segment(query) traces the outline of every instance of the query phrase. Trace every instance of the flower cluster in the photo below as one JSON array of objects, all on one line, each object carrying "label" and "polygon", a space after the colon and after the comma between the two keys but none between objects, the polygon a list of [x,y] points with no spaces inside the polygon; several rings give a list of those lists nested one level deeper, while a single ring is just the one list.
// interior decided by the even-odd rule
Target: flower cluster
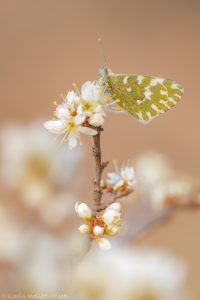
[{"label": "flower cluster", "polygon": [[197,205],[198,203],[197,198],[198,200],[197,193],[195,183],[188,178],[183,178],[185,177],[179,178],[177,175],[177,178],[175,177],[171,179],[167,179],[164,181],[158,182],[157,186],[153,187],[150,193],[150,198],[152,205],[152,206],[155,210],[159,210],[164,208],[167,206],[196,204]]},{"label": "flower cluster", "polygon": [[199,205],[199,193],[198,189],[199,185],[199,179],[195,176],[188,174],[178,170],[174,169],[173,165],[169,159],[162,154],[153,151],[141,153],[135,160],[135,167],[137,176],[138,188],[145,198],[149,200],[153,210],[158,211],[165,208],[180,205]]},{"label": "flower cluster", "polygon": [[108,239],[103,236],[105,235],[112,236],[117,234],[119,231],[121,226],[118,222],[120,221],[121,213],[121,207],[120,203],[114,203],[110,205],[101,213],[102,212],[96,212],[94,216],[92,212],[92,211],[87,204],[83,203],[79,204],[78,202],[75,207],[75,209],[79,216],[86,221],[86,224],[84,224],[79,227],[79,231],[83,234],[90,234],[91,239],[96,240],[98,243],[99,247],[103,250],[108,250],[112,247]]},{"label": "flower cluster", "polygon": [[135,175],[133,167],[126,165],[128,166],[121,167],[120,170],[118,166],[115,162],[115,172],[109,172],[107,175],[108,178],[107,178],[106,182],[102,181],[102,188],[106,189],[108,192],[117,193],[121,192],[123,193],[127,193],[127,194],[133,191],[135,187],[136,183]]},{"label": "flower cluster", "polygon": [[64,136],[63,140],[68,139],[68,145],[70,149],[74,148],[80,141],[80,132],[89,135],[96,135],[97,131],[92,127],[97,127],[101,126],[104,122],[106,115],[106,102],[103,91],[102,87],[96,82],[87,81],[82,85],[81,92],[69,91],[67,95],[63,98],[64,102],[56,107],[55,116],[55,120],[51,120],[44,123],[44,127],[53,134],[62,135]]},{"label": "flower cluster", "polygon": [[107,253],[99,252],[94,252],[93,255],[88,255],[77,267],[72,277],[71,285],[73,287],[73,295],[79,299],[94,299],[137,300],[181,300],[186,299],[184,293],[184,288],[187,276],[187,270],[183,261],[167,253],[141,248],[137,250],[124,247],[118,247]]}]

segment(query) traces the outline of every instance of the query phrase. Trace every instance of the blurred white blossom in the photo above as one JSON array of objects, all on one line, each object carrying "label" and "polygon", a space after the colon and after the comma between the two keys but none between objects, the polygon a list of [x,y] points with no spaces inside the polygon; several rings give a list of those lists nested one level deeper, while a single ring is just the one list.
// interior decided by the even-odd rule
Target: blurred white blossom
[{"label": "blurred white blossom", "polygon": [[163,208],[167,205],[172,205],[177,204],[181,205],[192,204],[198,204],[198,194],[199,180],[193,176],[179,172],[175,170],[167,157],[159,153],[151,151],[139,155],[135,160],[136,177],[139,184],[139,190],[147,194],[147,196],[150,200],[152,206],[154,210],[159,210]]},{"label": "blurred white blossom", "polygon": [[196,196],[196,190],[197,186],[193,180],[187,176],[176,176],[178,177],[169,178],[160,182],[158,182],[157,186],[153,187],[151,193],[150,192],[150,197],[153,208],[157,209],[158,210],[164,208],[164,206],[169,205],[185,205],[190,204],[195,202]]},{"label": "blurred white blossom", "polygon": [[25,247],[25,241],[26,239],[24,234],[23,229],[12,217],[7,208],[1,204],[0,209],[0,261],[18,262],[23,252],[23,248]]},{"label": "blurred white blossom", "polygon": [[170,255],[163,253],[144,250],[140,249],[133,251],[128,248],[119,248],[105,254],[103,252],[91,253],[78,267],[75,272],[73,284],[74,292],[73,299],[91,300],[94,299],[102,300],[106,299],[125,300],[151,300],[184,300],[182,291],[186,276],[186,270],[183,263]]},{"label": "blurred white blossom", "polygon": [[172,170],[170,160],[165,156],[155,151],[149,151],[142,153],[137,156],[134,163],[137,179],[139,184],[143,186],[152,187],[153,185],[157,185],[157,182],[162,180],[169,176],[170,175]]},{"label": "blurred white blossom", "polygon": [[51,297],[55,294],[61,294],[66,286],[70,286],[71,284],[72,273],[76,265],[80,260],[82,256],[84,256],[88,249],[88,239],[72,230],[61,236],[56,236],[42,230],[33,230],[30,235],[31,239],[28,244],[22,261],[18,265],[18,274],[22,280],[21,284],[21,288],[30,293],[45,294],[49,295]]},{"label": "blurred white blossom", "polygon": [[57,226],[68,220],[68,218],[72,216],[74,207],[74,203],[75,203],[77,199],[74,194],[67,192],[62,192],[49,199],[42,204],[39,211],[39,214],[41,218],[46,224],[54,226]]},{"label": "blurred white blossom", "polygon": [[34,236],[34,242],[29,250],[28,256],[24,258],[22,269],[20,269],[21,275],[24,279],[29,288],[29,292],[40,293],[52,294],[60,292],[65,283],[63,279],[67,276],[67,272],[71,272],[69,271],[70,265],[68,261],[68,249],[65,248],[62,240],[41,232],[41,233]]},{"label": "blurred white blossom", "polygon": [[25,126],[14,124],[5,126],[1,132],[1,144],[0,151],[1,155],[0,170],[1,180],[9,190],[19,193],[21,198],[32,208],[36,208],[45,202],[55,197],[54,192],[55,188],[68,188],[73,186],[73,182],[79,183],[78,177],[76,177],[76,181],[73,181],[78,166],[82,157],[82,152],[79,147],[73,153],[64,147],[59,150],[55,142],[42,127],[41,122],[34,122],[27,126]]}]

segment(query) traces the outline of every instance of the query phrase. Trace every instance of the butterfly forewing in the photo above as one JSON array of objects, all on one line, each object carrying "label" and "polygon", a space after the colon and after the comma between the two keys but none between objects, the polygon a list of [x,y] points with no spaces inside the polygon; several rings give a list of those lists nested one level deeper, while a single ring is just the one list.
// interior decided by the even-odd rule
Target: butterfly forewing
[{"label": "butterfly forewing", "polygon": [[171,80],[158,77],[154,77],[135,75],[110,75],[108,74],[106,78],[106,85],[109,92],[114,100],[117,100],[118,105],[122,108],[128,112],[134,117],[140,121],[145,123],[149,121],[162,113],[167,111],[177,103],[180,99],[183,93],[183,88],[178,84]]}]

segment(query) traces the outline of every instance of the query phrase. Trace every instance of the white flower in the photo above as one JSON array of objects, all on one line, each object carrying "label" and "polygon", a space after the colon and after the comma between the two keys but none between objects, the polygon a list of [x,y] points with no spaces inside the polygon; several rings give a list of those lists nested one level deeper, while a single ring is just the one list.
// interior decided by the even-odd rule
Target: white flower
[{"label": "white flower", "polygon": [[21,258],[22,260],[23,255],[23,251],[26,244],[26,239],[23,228],[17,223],[13,220],[12,214],[9,214],[9,211],[2,204],[3,202],[1,198],[0,213],[0,242],[1,246],[0,249],[0,259],[2,262],[5,261],[9,261],[15,263],[19,262]]},{"label": "white flower", "polygon": [[85,220],[90,220],[92,217],[92,211],[86,203],[82,203],[80,204],[77,202],[75,206],[75,209],[79,216]]},{"label": "white flower", "polygon": [[195,185],[193,181],[191,181],[191,178],[187,178],[181,177],[183,178],[174,178],[159,182],[158,183],[155,187],[153,187],[150,193],[150,198],[152,206],[155,210],[159,210],[165,207],[165,205],[169,204],[178,204],[183,205],[190,204],[193,198],[194,198],[195,190]]},{"label": "white flower", "polygon": [[99,240],[98,238],[98,244],[101,250],[106,251],[111,249],[111,245],[108,239],[104,238],[100,238]]},{"label": "white flower", "polygon": [[121,226],[120,224],[116,224],[120,219],[121,214],[120,211],[121,207],[119,203],[114,203],[107,207],[103,214],[101,213],[96,213],[92,214],[92,212],[88,205],[84,203],[79,204],[78,202],[75,207],[76,212],[78,213],[80,217],[84,219],[86,222],[86,224],[84,224],[79,227],[79,231],[84,234],[90,234],[90,237],[98,243],[100,248],[103,250],[108,250],[111,246],[110,242],[103,236],[107,235],[113,236],[118,233]]},{"label": "white flower", "polygon": [[198,188],[199,184],[199,180],[196,176],[192,176],[176,170],[174,170],[170,162],[167,157],[159,153],[152,151],[146,152],[138,156],[135,161],[135,165],[137,180],[139,183],[138,188],[142,193],[145,198],[149,199],[152,206],[154,210],[159,210],[163,209],[167,205],[172,205],[176,204],[181,205],[186,205],[190,204],[195,203],[196,199],[196,195]]},{"label": "white flower", "polygon": [[31,232],[30,236],[30,240],[28,249],[28,256],[29,258],[24,266],[23,262],[18,272],[24,277],[31,286],[31,290],[35,295],[40,293],[49,295],[54,294],[58,294],[61,286],[64,286],[66,279],[67,274],[66,271],[68,268],[70,259],[71,259],[69,250],[66,251],[66,242],[62,239],[57,238],[49,234],[45,233],[41,231],[37,232]]},{"label": "white flower", "polygon": [[67,95],[68,96],[63,97],[64,101],[62,104],[58,105],[57,105],[55,114],[58,119],[66,119],[70,116],[74,116],[78,113],[76,113],[78,106],[80,103],[80,97],[73,91],[69,91]]},{"label": "white flower", "polygon": [[99,236],[103,235],[104,231],[104,228],[100,226],[96,225],[93,229],[93,232],[95,236]]},{"label": "white flower", "polygon": [[108,184],[113,185],[113,189],[116,190],[123,188],[125,188],[134,189],[136,182],[135,178],[134,169],[133,167],[129,167],[127,166],[123,167],[119,170],[117,165],[115,165],[116,171],[117,172],[112,172],[108,173],[108,177],[107,182]]},{"label": "white flower", "polygon": [[40,204],[39,210],[38,212],[43,222],[48,225],[52,227],[54,226],[58,226],[63,225],[66,220],[66,219],[70,219],[73,215],[74,202],[75,204],[77,200],[77,199],[74,194],[65,191],[61,192],[60,193],[57,189],[54,196],[54,192],[47,200]]},{"label": "white flower", "polygon": [[89,135],[96,135],[97,131],[93,129],[85,126],[89,124],[96,127],[101,126],[104,122],[106,115],[105,103],[103,95],[101,86],[96,82],[86,81],[88,82],[84,83],[79,94],[73,91],[68,92],[67,96],[63,97],[64,102],[56,107],[55,115],[56,119],[44,123],[44,127],[51,133],[59,135],[64,135],[63,140],[68,140],[68,144],[70,149],[74,148],[80,141],[80,132]]},{"label": "white flower", "polygon": [[148,151],[141,154],[136,157],[134,165],[135,165],[136,176],[138,181],[140,182],[141,180],[141,186],[142,186],[144,190],[144,186],[148,187],[146,188],[153,188],[151,187],[157,185],[160,180],[164,180],[168,177],[169,177],[172,171],[171,164],[171,163],[167,157],[157,152],[153,151]]},{"label": "white flower", "polygon": [[101,94],[101,87],[95,82],[88,81],[83,84],[83,85],[81,89],[81,97],[82,101],[80,107],[79,105],[78,111],[81,115],[85,115],[89,124],[95,126],[101,126],[104,122],[106,115],[105,107],[102,95]]},{"label": "white flower", "polygon": [[79,228],[80,233],[85,234],[87,234],[91,232],[91,227],[90,226],[86,224],[82,224]]},{"label": "white flower", "polygon": [[[0,176],[6,188],[12,191],[17,190],[19,197],[28,205],[30,209],[36,209],[43,210],[44,206],[52,201],[55,197],[54,193],[60,194],[57,188],[55,192],[55,186],[62,188],[65,186],[72,187],[79,182],[80,178],[79,171],[77,175],[77,171],[83,153],[81,148],[78,148],[73,152],[63,147],[58,150],[58,146],[46,130],[42,129],[42,122],[37,121],[24,126],[17,124],[8,124],[1,129],[0,136],[1,155],[0,164]],[[68,207],[67,202],[65,198],[65,206]],[[77,180],[73,180],[75,175]]]},{"label": "white flower", "polygon": [[[134,250],[129,248],[119,247],[118,249],[114,249],[110,252],[104,253],[99,251],[87,256],[78,266],[72,279],[76,285],[75,294],[78,299],[90,299],[91,295],[94,295],[100,299],[105,299],[126,300],[130,299],[137,300],[145,299],[166,300],[181,300],[185,299],[182,291],[186,276],[186,269],[182,262],[170,255],[164,253],[149,251],[142,249]],[[102,241],[100,242],[103,246],[107,245],[107,241]]]},{"label": "white flower", "polygon": [[80,133],[83,133],[89,135],[96,135],[97,131],[93,129],[88,127],[82,126],[85,121],[85,117],[80,115],[76,115],[75,117],[70,116],[66,119],[62,119],[49,121],[45,123],[44,122],[44,127],[51,132],[55,134],[64,135],[64,137],[67,137],[68,141],[69,149],[72,149],[77,146],[79,140],[80,143]]}]

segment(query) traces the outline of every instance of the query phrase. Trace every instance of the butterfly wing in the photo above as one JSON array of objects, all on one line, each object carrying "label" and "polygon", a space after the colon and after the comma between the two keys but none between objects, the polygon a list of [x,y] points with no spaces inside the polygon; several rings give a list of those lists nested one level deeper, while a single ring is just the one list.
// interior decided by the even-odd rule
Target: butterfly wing
[{"label": "butterfly wing", "polygon": [[114,100],[117,100],[118,105],[123,109],[130,113],[133,117],[142,122],[145,123],[156,117],[161,114],[167,111],[177,103],[180,99],[183,93],[183,87],[172,80],[157,77],[153,77],[137,75],[122,74],[116,75],[112,75],[108,74],[106,77],[106,89]]}]

